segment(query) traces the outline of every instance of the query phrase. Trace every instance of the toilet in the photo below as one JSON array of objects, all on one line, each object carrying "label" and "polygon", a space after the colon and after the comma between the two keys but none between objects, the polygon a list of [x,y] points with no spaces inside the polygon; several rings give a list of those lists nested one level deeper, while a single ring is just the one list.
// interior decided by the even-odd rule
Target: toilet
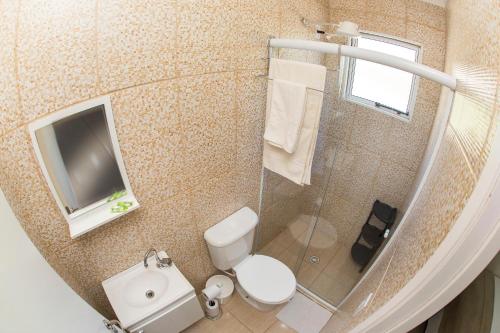
[{"label": "toilet", "polygon": [[232,269],[236,277],[236,289],[243,299],[259,310],[268,312],[280,304],[288,302],[296,293],[296,279],[292,271],[280,261],[266,255],[251,254],[255,231],[258,221],[257,214],[248,207],[244,207],[205,231],[204,236],[214,266],[220,270],[225,271]]}]

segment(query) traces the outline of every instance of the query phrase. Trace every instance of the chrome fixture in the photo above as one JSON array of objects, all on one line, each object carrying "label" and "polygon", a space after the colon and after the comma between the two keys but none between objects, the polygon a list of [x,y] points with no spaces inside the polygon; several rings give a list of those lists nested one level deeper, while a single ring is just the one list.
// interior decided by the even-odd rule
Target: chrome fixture
[{"label": "chrome fixture", "polygon": [[319,264],[320,260],[321,259],[317,256],[313,256],[315,255],[309,257],[309,259],[310,263],[315,264]]},{"label": "chrome fixture", "polygon": [[[352,22],[348,21],[343,21],[339,23],[327,22],[312,22],[305,18],[302,18],[301,21],[304,26],[314,28],[318,36],[324,35],[327,40],[330,40],[334,35],[355,38],[360,36],[359,29],[358,25]],[[328,33],[327,28],[334,31]]]},{"label": "chrome fixture", "polygon": [[152,290],[147,290],[145,294],[146,298],[150,299],[154,297],[155,296],[155,292]]},{"label": "chrome fixture", "polygon": [[156,264],[158,268],[162,268],[169,267],[172,265],[172,259],[169,257],[164,258],[160,258],[156,249],[152,248],[150,248],[146,253],[143,260],[144,264],[144,267],[147,268],[148,266],[147,259],[152,255],[150,254],[154,254],[156,260]]},{"label": "chrome fixture", "polygon": [[122,324],[117,320],[111,320],[103,319],[104,326],[110,331],[114,333],[129,333],[129,331],[122,327]]}]

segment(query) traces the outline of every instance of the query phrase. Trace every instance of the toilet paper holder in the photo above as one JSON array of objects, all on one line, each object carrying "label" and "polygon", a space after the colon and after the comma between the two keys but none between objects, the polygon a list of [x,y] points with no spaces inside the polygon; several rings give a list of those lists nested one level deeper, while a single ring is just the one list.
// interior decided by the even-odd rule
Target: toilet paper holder
[{"label": "toilet paper holder", "polygon": [[221,294],[221,286],[215,284],[203,289],[202,294],[204,301],[204,307],[206,318],[211,320],[215,320],[219,319],[222,315],[222,308],[220,303],[217,297]]}]

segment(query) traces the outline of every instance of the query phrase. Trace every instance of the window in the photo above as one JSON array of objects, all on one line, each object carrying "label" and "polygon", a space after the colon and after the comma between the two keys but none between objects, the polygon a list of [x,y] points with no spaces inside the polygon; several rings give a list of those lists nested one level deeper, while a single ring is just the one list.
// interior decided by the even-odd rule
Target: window
[{"label": "window", "polygon": [[[414,106],[418,83],[418,77],[414,74],[380,64],[354,58],[350,58],[346,63],[347,69],[344,84],[344,98],[355,103],[404,119],[409,120]],[[361,37],[351,39],[351,45],[384,53],[403,58],[411,61],[420,62],[421,46],[390,37],[369,33],[361,33]]]}]

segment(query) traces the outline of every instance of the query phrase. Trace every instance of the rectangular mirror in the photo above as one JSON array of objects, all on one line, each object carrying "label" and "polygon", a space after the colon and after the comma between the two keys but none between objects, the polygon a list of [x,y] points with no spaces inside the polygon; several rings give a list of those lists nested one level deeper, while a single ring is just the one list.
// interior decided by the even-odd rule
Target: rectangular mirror
[{"label": "rectangular mirror", "polygon": [[128,181],[118,145],[112,114],[109,97],[105,97],[83,103],[50,115],[31,124],[30,131],[38,160],[52,192],[63,214],[69,222],[71,235],[75,237],[96,227],[112,220],[138,207],[138,203],[133,195]]}]

